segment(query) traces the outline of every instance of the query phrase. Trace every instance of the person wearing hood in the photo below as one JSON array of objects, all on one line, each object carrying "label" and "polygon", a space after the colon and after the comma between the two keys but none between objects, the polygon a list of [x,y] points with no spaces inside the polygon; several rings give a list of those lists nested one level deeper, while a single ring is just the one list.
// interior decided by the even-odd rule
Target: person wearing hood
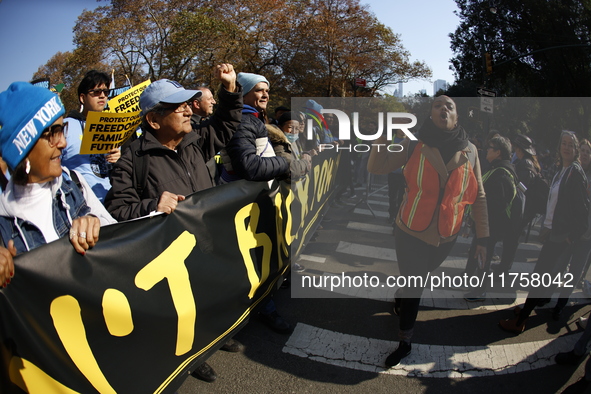
[{"label": "person wearing hood", "polygon": [[78,96],[82,108],[81,112],[72,111],[64,121],[68,123],[67,147],[63,150],[63,165],[71,170],[75,170],[82,174],[102,203],[111,186],[109,178],[112,166],[122,156],[119,147],[106,154],[80,154],[80,151],[85,124],[89,111],[102,112],[106,106],[108,101],[110,77],[105,73],[92,70],[87,72],[78,87]]},{"label": "person wearing hood", "polygon": [[[477,245],[475,236],[470,250],[466,266],[466,272],[469,276],[476,275],[480,277],[489,271],[495,246],[499,241],[503,241],[503,251],[500,263],[511,267],[517,250],[507,247],[515,243],[515,238],[519,238],[520,234],[518,230],[520,224],[510,217],[511,204],[522,202],[515,200],[517,192],[517,176],[511,162],[511,143],[506,137],[498,136],[488,141],[486,148],[486,158],[490,169],[482,176],[484,189],[487,197],[487,207],[489,222],[489,234],[486,257],[480,266],[474,254],[475,249]],[[466,294],[466,301],[482,301],[486,295],[486,286],[475,288]],[[521,220],[521,216],[517,220]]]},{"label": "person wearing hood", "polygon": [[58,96],[47,89],[34,86],[26,82],[14,82],[0,96],[0,143],[1,155],[8,165],[12,176],[0,198],[0,233],[4,247],[0,248],[0,284],[6,286],[15,272],[11,261],[12,257],[68,235],[75,251],[83,255],[98,242],[100,226],[116,222],[105,209],[83,177],[74,171],[70,171],[61,165],[62,153],[67,144],[66,137],[68,125],[63,118],[65,110]]},{"label": "person wearing hood", "polygon": [[302,148],[299,144],[299,116],[291,112],[285,112],[278,120],[279,127],[271,124],[266,125],[270,141],[273,147],[276,156],[285,158],[289,163],[290,169],[287,180],[292,181],[296,181],[307,174],[311,168],[312,157],[317,153],[313,150],[312,152],[302,152]]},{"label": "person wearing hood", "polygon": [[[472,204],[472,213],[475,223],[477,242],[474,254],[483,260],[486,258],[486,243],[489,235],[486,198],[482,182],[476,147],[469,142],[467,133],[458,123],[458,113],[455,102],[449,97],[443,95],[435,98],[432,104],[430,116],[420,129],[417,142],[412,144],[409,138],[401,143],[403,149],[399,152],[390,152],[386,149],[379,149],[379,145],[388,143],[385,136],[378,138],[371,151],[367,166],[368,172],[385,175],[403,166],[403,172],[407,185],[405,197],[397,215],[395,233],[395,245],[400,273],[404,278],[417,277],[426,278],[428,274],[438,268],[451,252],[460,231],[466,205]],[[387,367],[398,365],[402,359],[411,354],[411,340],[418,313],[423,286],[419,283],[414,286],[401,287],[395,296],[394,311],[399,317],[399,347],[384,360]]]}]

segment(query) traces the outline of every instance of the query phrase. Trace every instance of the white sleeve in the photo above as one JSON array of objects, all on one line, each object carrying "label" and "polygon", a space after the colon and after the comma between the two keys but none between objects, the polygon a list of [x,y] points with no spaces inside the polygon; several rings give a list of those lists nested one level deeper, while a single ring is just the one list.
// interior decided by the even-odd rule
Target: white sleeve
[{"label": "white sleeve", "polygon": [[87,182],[84,178],[80,173],[76,172],[77,174],[83,190],[82,190],[87,204],[91,210],[90,213],[95,216],[99,218],[101,225],[102,226],[110,224],[117,223],[117,222],[108,212],[104,206],[96,196]]}]

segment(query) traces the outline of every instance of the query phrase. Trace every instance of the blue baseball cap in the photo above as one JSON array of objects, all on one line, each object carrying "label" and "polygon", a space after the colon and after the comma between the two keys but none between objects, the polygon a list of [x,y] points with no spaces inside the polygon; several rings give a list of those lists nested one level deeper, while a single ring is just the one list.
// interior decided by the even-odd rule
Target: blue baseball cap
[{"label": "blue baseball cap", "polygon": [[199,90],[186,90],[178,82],[166,79],[161,79],[150,84],[142,93],[140,97],[140,107],[142,116],[149,112],[159,103],[178,104],[201,97],[202,92]]}]

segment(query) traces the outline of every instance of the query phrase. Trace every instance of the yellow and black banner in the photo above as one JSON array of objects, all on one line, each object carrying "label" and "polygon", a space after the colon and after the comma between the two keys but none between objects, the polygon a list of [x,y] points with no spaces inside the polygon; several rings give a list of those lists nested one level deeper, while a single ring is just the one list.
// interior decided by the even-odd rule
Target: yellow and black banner
[{"label": "yellow and black banner", "polygon": [[339,155],[327,153],[314,158],[313,172],[293,185],[283,184],[270,190],[266,182],[239,181],[209,189],[190,196],[171,215],[159,215],[103,227],[97,245],[83,256],[76,253],[66,237],[16,257],[14,278],[9,286],[0,291],[0,393],[173,393],[195,367],[204,361],[247,322],[250,315],[276,287],[277,282],[289,269],[292,253],[300,249],[312,232],[319,219],[317,209],[324,207],[332,192]]}]

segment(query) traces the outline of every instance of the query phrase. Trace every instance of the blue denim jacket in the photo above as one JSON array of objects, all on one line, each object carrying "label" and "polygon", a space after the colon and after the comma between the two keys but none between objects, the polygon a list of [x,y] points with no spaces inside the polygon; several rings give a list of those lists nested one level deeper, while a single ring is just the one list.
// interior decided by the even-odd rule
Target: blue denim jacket
[{"label": "blue denim jacket", "polygon": [[[62,175],[63,179],[61,187],[57,192],[52,205],[53,224],[56,231],[60,238],[67,234],[71,226],[71,221],[78,217],[84,216],[90,213],[90,209],[87,205],[81,190],[69,177],[65,171]],[[46,243],[45,238],[41,232],[35,225],[28,221],[14,217],[8,217],[0,216],[0,235],[4,246],[6,247],[10,238],[14,241],[16,249],[19,254],[36,248]]]}]

